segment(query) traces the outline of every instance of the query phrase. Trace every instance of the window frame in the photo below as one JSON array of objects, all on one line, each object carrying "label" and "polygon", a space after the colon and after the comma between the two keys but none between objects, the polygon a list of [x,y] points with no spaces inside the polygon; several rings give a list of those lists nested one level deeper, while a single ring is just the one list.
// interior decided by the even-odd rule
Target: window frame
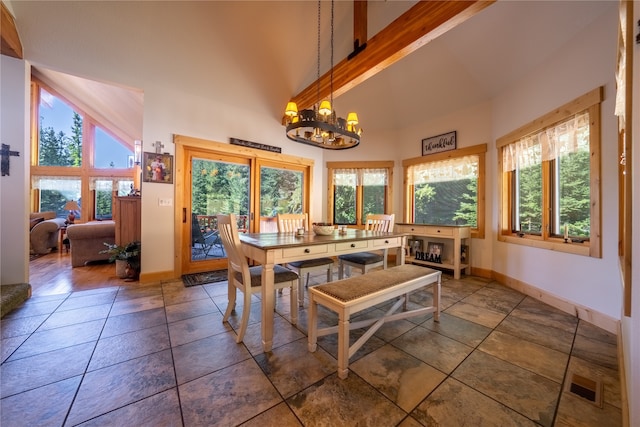
[{"label": "window frame", "polygon": [[[603,87],[599,87],[501,137],[496,140],[498,186],[499,190],[498,241],[600,258],[601,254],[601,232],[602,228],[601,209],[601,104],[603,97]],[[585,111],[589,113],[590,187],[590,238],[581,243],[577,242],[565,243],[564,236],[553,232],[553,218],[549,203],[552,203],[551,175],[549,171],[552,166],[551,161],[542,161],[542,231],[540,235],[528,234],[519,234],[513,231],[513,186],[512,171],[503,171],[503,151],[505,147],[528,135],[558,124],[569,119],[577,114]]]},{"label": "window frame", "polygon": [[[327,205],[327,217],[333,221],[334,215],[334,194],[335,188],[333,176],[336,169],[387,169],[387,184],[385,190],[385,205],[383,214],[388,214],[393,213],[393,170],[395,165],[394,161],[346,161],[344,162],[327,162],[326,165],[328,174],[327,178],[328,182]],[[364,228],[363,199],[363,185],[356,185],[356,224],[349,226],[355,228]]]},{"label": "window frame", "polygon": [[[32,75],[31,82],[31,159],[30,175],[32,180],[36,177],[75,177],[81,180],[81,197],[83,201],[80,222],[95,220],[96,191],[90,189],[92,178],[111,179],[117,180],[123,178],[134,181],[135,187],[138,166],[131,168],[94,168],[95,139],[95,128],[99,127],[119,142],[135,151],[132,140],[131,145],[121,139],[105,125],[100,123],[81,108],[76,105],[58,91]],[[83,117],[82,132],[82,163],[81,167],[55,166],[42,166],[38,165],[39,157],[39,121],[40,113],[41,89],[45,90],[65,103]],[[31,188],[30,211],[37,211],[40,204],[40,194],[39,190]],[[112,193],[112,206],[116,205],[117,187]]]},{"label": "window frame", "polygon": [[471,228],[471,238],[485,239],[485,214],[486,160],[487,144],[480,144],[474,146],[466,147],[444,152],[413,158],[403,160],[404,190],[403,198],[404,202],[403,216],[404,222],[413,223],[414,219],[413,199],[414,188],[408,174],[410,166],[432,163],[475,155],[479,156],[478,157],[477,198],[477,228]]}]

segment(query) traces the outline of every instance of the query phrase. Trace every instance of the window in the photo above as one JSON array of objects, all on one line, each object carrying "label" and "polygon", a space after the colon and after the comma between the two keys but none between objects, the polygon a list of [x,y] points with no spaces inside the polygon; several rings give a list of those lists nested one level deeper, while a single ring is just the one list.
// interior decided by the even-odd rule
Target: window
[{"label": "window", "polygon": [[96,219],[105,220],[113,218],[112,214],[113,200],[112,196],[115,191],[115,196],[127,196],[133,187],[133,180],[129,179],[123,179],[116,181],[109,179],[92,178],[92,184],[89,188],[95,192],[95,203],[94,210]]},{"label": "window", "polygon": [[329,178],[329,216],[334,224],[347,225],[362,225],[367,214],[374,214],[391,213],[391,182],[393,167],[393,162],[327,162]]},{"label": "window", "polygon": [[[37,210],[41,212],[46,211],[55,211],[57,217],[66,218],[69,212],[63,209],[67,201],[75,200],[82,210],[81,197],[81,180],[73,177],[50,177],[42,176],[32,178],[32,188],[40,191],[39,205]],[[82,219],[82,212],[74,212],[76,219]]]},{"label": "window", "polygon": [[58,217],[66,217],[68,212],[63,209],[67,201],[75,200],[81,208],[81,212],[76,212],[76,217],[84,221],[95,219],[111,219],[113,196],[128,194],[132,188],[134,172],[133,155],[133,140],[129,145],[115,137],[106,127],[101,126],[91,117],[71,104],[53,89],[34,79],[32,85],[34,95],[33,116],[33,128],[37,130],[32,137],[32,211],[55,211]]},{"label": "window", "polygon": [[95,149],[93,163],[95,168],[118,168],[120,169],[133,168],[134,162],[134,155],[133,150],[120,142],[99,126],[95,126]]},{"label": "window", "polygon": [[484,177],[486,144],[481,145],[410,159],[403,161],[406,185],[405,192],[405,220],[411,223],[445,225],[467,225],[471,227],[473,237],[484,238]]},{"label": "window", "polygon": [[498,140],[501,187],[500,239],[515,243],[534,244],[552,249],[599,256],[599,191],[599,103],[601,99],[601,90],[597,89],[512,133]]},{"label": "window", "polygon": [[42,166],[55,166],[78,167],[82,165],[82,137],[83,117],[64,102],[44,89],[40,89],[38,157],[38,164]]}]

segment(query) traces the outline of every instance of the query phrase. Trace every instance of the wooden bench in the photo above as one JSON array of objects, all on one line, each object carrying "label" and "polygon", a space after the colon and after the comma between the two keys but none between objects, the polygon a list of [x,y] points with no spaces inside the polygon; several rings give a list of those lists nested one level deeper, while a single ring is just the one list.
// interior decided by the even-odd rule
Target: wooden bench
[{"label": "wooden bench", "polygon": [[[439,322],[440,303],[441,271],[410,264],[405,264],[384,270],[380,270],[357,276],[309,288],[310,303],[309,307],[308,348],[310,352],[315,352],[317,345],[317,337],[338,332],[338,376],[344,380],[348,374],[348,360],[386,321],[398,320],[434,312],[434,320]],[[433,306],[406,311],[406,303],[408,293],[428,285],[433,285]],[[350,323],[350,315],[365,309],[390,300],[396,297],[400,297],[382,317]],[[339,325],[318,329],[317,323],[318,303],[336,312],[339,317]],[[349,348],[349,330],[370,326],[372,326]],[[405,311],[395,313],[402,305]]]}]

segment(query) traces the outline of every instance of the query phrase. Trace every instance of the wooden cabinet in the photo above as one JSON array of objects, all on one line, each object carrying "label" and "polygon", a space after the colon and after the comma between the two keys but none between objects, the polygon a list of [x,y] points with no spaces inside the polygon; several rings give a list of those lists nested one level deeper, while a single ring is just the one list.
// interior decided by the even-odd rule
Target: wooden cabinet
[{"label": "wooden cabinet", "polygon": [[125,196],[123,197],[116,197],[113,213],[113,218],[116,224],[115,233],[115,244],[123,246],[131,242],[141,240],[141,197]]},{"label": "wooden cabinet", "polygon": [[[427,252],[427,246],[429,242],[440,243],[444,243],[444,250],[442,256],[442,263],[438,263],[416,259],[412,250],[405,262],[453,270],[455,280],[459,279],[462,270],[465,270],[465,274],[470,274],[470,252],[471,232],[469,226],[445,226],[421,224],[397,223],[394,228],[394,231],[402,232],[410,235],[409,239],[418,240],[422,240],[421,251]],[[463,246],[465,250],[464,259],[461,257]]]}]

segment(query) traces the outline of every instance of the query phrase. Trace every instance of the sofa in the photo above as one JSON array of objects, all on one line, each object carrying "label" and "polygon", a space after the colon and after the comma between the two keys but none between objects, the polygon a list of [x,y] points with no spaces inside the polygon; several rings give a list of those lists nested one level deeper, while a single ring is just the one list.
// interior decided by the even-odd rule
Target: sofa
[{"label": "sofa", "polygon": [[65,220],[62,218],[56,218],[56,213],[52,211],[45,212],[30,213],[30,250],[32,254],[42,255],[50,252],[52,248],[57,248],[59,241],[59,232],[60,228],[65,226]]},{"label": "sofa", "polygon": [[69,239],[71,254],[71,263],[72,267],[84,266],[87,262],[108,260],[110,256],[108,253],[101,254],[100,252],[108,248],[103,243],[115,244],[115,221],[96,221],[86,223],[69,225],[67,228],[67,238]]}]

